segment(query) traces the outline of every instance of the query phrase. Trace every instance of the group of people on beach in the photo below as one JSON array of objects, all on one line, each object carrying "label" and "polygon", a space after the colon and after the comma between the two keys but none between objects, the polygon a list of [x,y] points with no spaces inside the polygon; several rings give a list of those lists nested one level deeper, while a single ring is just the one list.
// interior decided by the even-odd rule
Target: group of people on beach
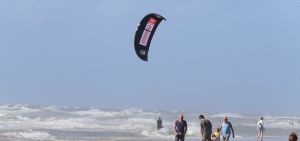
[{"label": "group of people on beach", "polygon": [[[203,116],[205,115],[201,115],[199,116],[200,124],[200,132],[202,139],[202,141],[220,141],[221,135],[223,139],[223,141],[229,141],[229,139],[231,136],[231,134],[233,138],[235,137],[234,130],[232,125],[231,122],[229,122],[227,117],[224,117],[224,121],[219,129],[218,127],[217,130],[214,132],[212,132],[212,125],[210,121]],[[175,137],[175,141],[184,141],[187,130],[187,123],[184,119],[184,117],[182,114],[180,115],[178,121],[177,119],[174,125]]]},{"label": "group of people on beach", "polygon": [[[235,138],[234,127],[233,129],[232,123],[228,121],[228,117],[225,116],[223,119],[224,120],[220,128],[217,128],[216,131],[212,132],[212,123],[202,115],[199,116],[200,124],[200,134],[202,138],[202,141],[220,141],[221,137],[224,141],[229,141],[230,137]],[[178,120],[175,121],[174,126],[175,137],[175,141],[183,141],[185,140],[185,136],[188,128],[187,123],[184,119],[184,118],[183,114],[180,114]],[[259,121],[257,123],[257,131],[258,129],[257,141],[263,141],[263,138],[265,129],[263,121],[264,119],[262,116]],[[289,137],[289,141],[297,141],[298,137],[294,132],[292,133],[291,133]],[[162,124],[162,120],[160,117],[157,122],[158,128],[157,126],[158,129],[163,128]]]}]

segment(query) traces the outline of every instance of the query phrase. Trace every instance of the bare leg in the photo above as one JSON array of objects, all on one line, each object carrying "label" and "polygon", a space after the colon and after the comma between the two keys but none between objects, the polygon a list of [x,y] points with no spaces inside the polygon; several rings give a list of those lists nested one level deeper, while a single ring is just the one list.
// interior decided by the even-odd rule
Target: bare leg
[{"label": "bare leg", "polygon": [[229,138],[231,137],[223,137],[223,140],[225,141],[229,141]]},{"label": "bare leg", "polygon": [[257,141],[260,141],[258,140],[263,141],[263,133],[264,132],[260,131],[257,136]]}]

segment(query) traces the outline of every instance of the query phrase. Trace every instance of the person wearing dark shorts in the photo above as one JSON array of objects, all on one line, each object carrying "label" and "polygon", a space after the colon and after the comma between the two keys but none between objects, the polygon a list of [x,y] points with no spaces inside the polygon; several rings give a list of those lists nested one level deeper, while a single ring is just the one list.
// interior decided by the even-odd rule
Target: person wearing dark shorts
[{"label": "person wearing dark shorts", "polygon": [[211,141],[212,127],[212,125],[210,121],[206,119],[205,119],[204,115],[200,115],[199,117],[201,130],[202,141]]},{"label": "person wearing dark shorts", "polygon": [[176,121],[174,125],[174,130],[176,135],[175,136],[175,141],[184,141],[186,132],[187,132],[187,123],[184,119],[184,117],[181,113],[181,115],[179,115],[179,119],[177,120]]},{"label": "person wearing dark shorts", "polygon": [[157,121],[157,130],[161,130],[159,129],[163,128],[162,121],[163,120],[159,117]]},{"label": "person wearing dark shorts", "polygon": [[223,139],[223,141],[229,141],[231,134],[232,132],[232,137],[235,138],[234,130],[232,125],[231,122],[229,122],[227,117],[224,117],[224,121],[221,127]]}]

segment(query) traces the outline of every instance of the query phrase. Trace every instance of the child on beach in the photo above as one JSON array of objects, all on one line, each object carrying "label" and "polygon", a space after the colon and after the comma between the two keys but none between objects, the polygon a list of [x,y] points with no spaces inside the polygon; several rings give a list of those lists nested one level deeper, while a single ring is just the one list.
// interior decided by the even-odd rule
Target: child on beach
[{"label": "child on beach", "polygon": [[220,128],[216,128],[218,129],[212,134],[212,141],[220,141],[220,133],[221,129]]}]

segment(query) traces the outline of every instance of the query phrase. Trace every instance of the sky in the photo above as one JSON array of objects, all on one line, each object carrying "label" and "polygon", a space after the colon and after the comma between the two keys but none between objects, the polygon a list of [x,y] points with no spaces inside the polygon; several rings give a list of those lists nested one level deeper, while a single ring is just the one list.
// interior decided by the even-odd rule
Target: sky
[{"label": "sky", "polygon": [[[188,0],[184,1],[176,0],[147,1],[137,0],[31,0],[1,0],[0,8],[0,104],[21,104],[67,106],[89,106],[113,108],[127,108],[131,107],[156,110],[175,110],[209,112],[233,112],[267,114],[278,114],[299,115],[300,89],[300,0],[285,1],[277,0],[231,0],[227,1],[209,0]],[[141,19],[149,13],[158,13],[168,19],[160,24],[151,43],[148,62],[143,62],[136,56],[133,44],[135,31]]]}]

